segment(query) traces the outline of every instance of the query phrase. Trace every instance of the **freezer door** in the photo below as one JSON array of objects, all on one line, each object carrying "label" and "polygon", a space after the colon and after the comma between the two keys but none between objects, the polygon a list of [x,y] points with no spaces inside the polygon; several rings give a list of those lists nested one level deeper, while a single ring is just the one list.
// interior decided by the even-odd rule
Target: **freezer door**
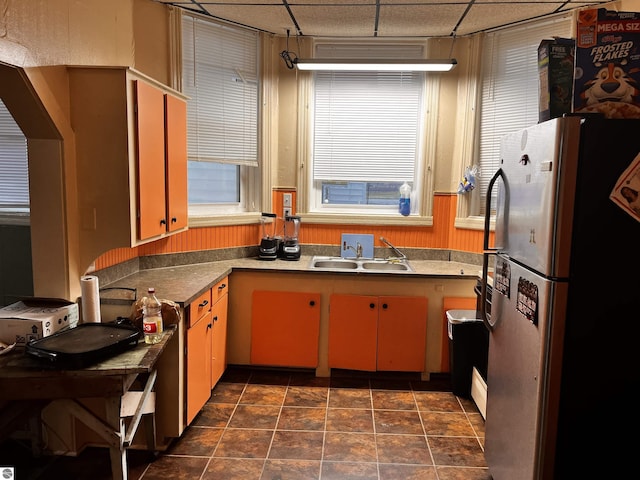
[{"label": "freezer door", "polygon": [[498,197],[496,208],[495,245],[498,251],[506,253],[513,259],[545,275],[555,277],[567,277],[569,269],[569,257],[579,144],[580,125],[581,119],[577,117],[568,117],[548,121],[506,136],[501,141],[501,165],[505,181],[498,184]]},{"label": "freezer door", "polygon": [[562,368],[557,366],[561,355],[562,327],[556,330],[552,320],[556,310],[563,308],[564,301],[556,302],[558,291],[566,296],[566,284],[552,282],[498,256],[496,260],[496,280],[493,291],[492,317],[494,328],[490,336],[487,384],[487,404],[485,432],[485,455],[493,480],[541,480],[543,469],[552,467],[556,433],[554,420],[557,416],[559,373]]}]

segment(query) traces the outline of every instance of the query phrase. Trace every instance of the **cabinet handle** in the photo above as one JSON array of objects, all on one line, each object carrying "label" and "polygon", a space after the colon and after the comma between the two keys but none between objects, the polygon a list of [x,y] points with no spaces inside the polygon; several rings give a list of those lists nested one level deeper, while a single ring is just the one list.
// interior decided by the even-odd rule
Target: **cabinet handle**
[{"label": "cabinet handle", "polygon": [[172,217],[171,222],[171,223],[175,223],[177,222],[177,218],[176,217]]},{"label": "cabinet handle", "polygon": [[387,309],[388,307],[389,306],[385,303],[383,303],[382,307],[383,309]]},{"label": "cabinet handle", "polygon": [[214,316],[213,319],[214,322],[217,322],[218,320],[218,316]]},{"label": "cabinet handle", "polygon": [[199,303],[199,307],[204,307],[209,304],[208,300],[204,300],[200,305]]},{"label": "cabinet handle", "polygon": [[160,224],[162,225],[166,225],[166,219],[161,219]]},{"label": "cabinet handle", "polygon": [[374,309],[376,305],[374,303],[370,303],[370,305],[369,305],[371,309]]},{"label": "cabinet handle", "polygon": [[207,326],[207,329],[211,329],[213,325],[211,324],[213,323],[209,323]]},{"label": "cabinet handle", "polygon": [[309,304],[311,307],[315,306],[315,301],[311,300],[309,303]]},{"label": "cabinet handle", "polygon": [[219,291],[225,288],[226,288],[226,284],[221,284],[218,288]]}]

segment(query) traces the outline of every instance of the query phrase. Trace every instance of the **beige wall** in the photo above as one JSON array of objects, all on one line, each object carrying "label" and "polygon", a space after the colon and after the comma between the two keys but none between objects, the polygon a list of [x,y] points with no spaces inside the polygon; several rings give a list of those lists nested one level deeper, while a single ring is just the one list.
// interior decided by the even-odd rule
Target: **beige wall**
[{"label": "beige wall", "polygon": [[30,178],[32,249],[35,295],[75,299],[80,295],[79,281],[87,266],[78,264],[78,215],[74,136],[69,117],[69,94],[68,79],[64,65],[97,65],[134,67],[165,84],[170,81],[169,54],[169,8],[150,0],[55,0],[4,0],[0,27],[0,95],[28,139]]},{"label": "beige wall", "polygon": [[[437,135],[433,170],[427,174],[427,179],[431,181],[436,192],[455,192],[458,186],[461,157],[455,147],[456,133],[459,129],[458,112],[460,95],[466,92],[460,92],[459,79],[467,79],[472,59],[470,46],[471,40],[466,38],[459,38],[452,43],[452,39],[432,39],[429,44],[429,58],[448,58],[452,56],[457,59],[459,65],[450,72],[431,74],[437,75],[440,82],[438,103],[432,110],[437,126]],[[283,188],[300,187],[299,175],[304,158],[305,145],[301,143],[304,138],[298,115],[308,107],[301,103],[301,89],[305,88],[304,76],[311,74],[292,69],[288,69],[279,54],[287,48],[286,37],[278,37],[274,43],[273,59],[277,64],[275,69],[278,79],[278,141],[277,158],[275,162],[273,186]],[[302,58],[311,56],[311,40],[307,38],[296,40],[290,39],[288,48]]]}]

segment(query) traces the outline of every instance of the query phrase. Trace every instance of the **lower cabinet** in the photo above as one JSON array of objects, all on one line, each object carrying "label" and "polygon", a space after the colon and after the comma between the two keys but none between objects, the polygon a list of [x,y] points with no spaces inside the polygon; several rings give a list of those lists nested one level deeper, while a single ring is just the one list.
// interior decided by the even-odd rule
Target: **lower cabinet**
[{"label": "lower cabinet", "polygon": [[211,395],[211,366],[212,324],[211,301],[211,291],[209,289],[188,307],[188,314],[186,336],[186,424],[189,425]]},{"label": "lower cabinet", "polygon": [[212,288],[212,327],[211,350],[211,389],[215,386],[226,370],[227,362],[226,352],[227,342],[228,294],[228,276],[221,281]]},{"label": "lower cabinet", "polygon": [[189,305],[188,312],[186,336],[186,425],[189,425],[210,397],[211,391],[222,375],[226,367],[226,342],[227,322],[228,278],[227,277],[205,292]]},{"label": "lower cabinet", "polygon": [[318,364],[319,332],[320,326],[320,293],[269,291],[255,290],[252,296],[251,331],[251,364],[260,365],[315,368]]},{"label": "lower cabinet", "polygon": [[328,360],[330,368],[337,368],[372,371],[405,371],[420,372],[425,370],[427,316],[428,302],[427,297],[409,296],[374,296],[334,294],[330,296],[329,331],[329,345]]}]

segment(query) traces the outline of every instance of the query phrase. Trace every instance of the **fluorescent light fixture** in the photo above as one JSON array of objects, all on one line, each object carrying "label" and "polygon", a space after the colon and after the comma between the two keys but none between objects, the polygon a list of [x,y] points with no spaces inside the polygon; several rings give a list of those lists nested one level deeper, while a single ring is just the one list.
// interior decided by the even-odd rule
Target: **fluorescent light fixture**
[{"label": "fluorescent light fixture", "polygon": [[299,70],[318,70],[333,71],[337,70],[348,71],[431,71],[442,72],[449,71],[457,65],[456,59],[433,60],[415,59],[384,59],[380,60],[366,59],[311,59],[305,60],[296,58],[292,61]]}]

